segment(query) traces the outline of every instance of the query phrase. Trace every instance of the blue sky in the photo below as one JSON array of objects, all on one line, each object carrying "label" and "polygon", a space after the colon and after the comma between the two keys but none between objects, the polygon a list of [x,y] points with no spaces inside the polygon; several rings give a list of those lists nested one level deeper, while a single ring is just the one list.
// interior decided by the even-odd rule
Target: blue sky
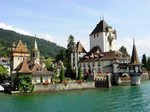
[{"label": "blue sky", "polygon": [[89,35],[96,25],[100,20],[100,16],[104,14],[104,20],[111,26],[117,30],[118,37],[117,42],[117,49],[123,44],[127,48],[129,53],[131,54],[132,42],[133,36],[136,41],[136,45],[140,56],[145,53],[150,57],[150,43],[149,45],[150,39],[150,0],[0,0],[0,27],[2,28],[14,30],[26,34],[35,35],[35,34],[39,37],[55,42],[59,45],[66,47],[68,38],[71,33],[74,36],[76,41],[80,40],[87,50],[89,50]]}]

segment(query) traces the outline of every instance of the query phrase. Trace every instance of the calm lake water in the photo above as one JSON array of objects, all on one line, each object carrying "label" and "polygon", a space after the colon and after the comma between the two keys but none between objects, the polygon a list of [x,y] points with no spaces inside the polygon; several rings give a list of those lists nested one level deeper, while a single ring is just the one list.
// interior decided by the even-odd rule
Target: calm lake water
[{"label": "calm lake water", "polygon": [[147,82],[143,82],[140,86],[126,86],[114,87],[107,89],[96,89],[82,90],[72,91],[66,92],[68,91],[54,92],[40,93],[32,94],[12,95],[0,93],[0,112],[150,112],[150,81],[145,81]]}]

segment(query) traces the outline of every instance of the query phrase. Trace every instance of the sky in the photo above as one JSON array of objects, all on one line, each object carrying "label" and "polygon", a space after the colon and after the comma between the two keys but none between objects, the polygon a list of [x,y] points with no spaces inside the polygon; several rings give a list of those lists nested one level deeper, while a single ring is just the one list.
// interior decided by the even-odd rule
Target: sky
[{"label": "sky", "polygon": [[0,0],[0,28],[6,29],[13,30],[20,33],[34,36],[36,33],[36,36],[56,43],[61,46],[66,47],[67,45],[67,40],[70,34],[75,37],[75,42],[80,41],[88,52],[89,50],[89,35],[103,17],[107,24],[113,27],[117,32],[117,39],[116,46],[118,50],[123,44],[127,49],[129,54],[131,54],[132,46],[133,42],[132,42],[135,37],[135,42],[140,58],[144,54],[150,57],[150,43],[149,45],[150,39],[150,0]]}]

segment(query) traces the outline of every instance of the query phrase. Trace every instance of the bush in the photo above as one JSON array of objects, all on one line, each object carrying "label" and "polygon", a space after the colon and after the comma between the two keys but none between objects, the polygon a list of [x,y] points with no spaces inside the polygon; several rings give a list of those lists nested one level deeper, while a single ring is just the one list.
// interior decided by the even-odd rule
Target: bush
[{"label": "bush", "polygon": [[32,83],[32,77],[28,75],[22,75],[24,76],[20,76],[18,77],[19,81],[18,86],[19,84],[19,91],[26,92],[30,91],[31,93],[33,91],[34,87]]}]

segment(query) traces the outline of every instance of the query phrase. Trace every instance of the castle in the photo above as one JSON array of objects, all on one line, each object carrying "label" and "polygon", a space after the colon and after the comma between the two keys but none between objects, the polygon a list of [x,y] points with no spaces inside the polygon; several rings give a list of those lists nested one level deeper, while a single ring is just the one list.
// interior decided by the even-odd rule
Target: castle
[{"label": "castle", "polygon": [[137,62],[138,63],[134,64],[134,68],[136,66],[140,68],[142,64],[139,62],[135,46],[135,44],[134,44],[132,56],[130,62],[130,57],[128,54],[124,54],[116,49],[115,44],[116,46],[117,32],[116,30],[115,30],[110,26],[103,20],[101,20],[90,34],[89,36],[90,40],[90,50],[91,51],[87,52],[86,51],[80,42],[76,42],[78,43],[76,44],[71,55],[71,67],[77,71],[78,67],[81,67],[83,72],[83,76],[90,76],[108,72],[113,74],[117,79],[114,80],[117,81],[118,81],[119,75],[120,72],[129,73],[131,69],[130,67],[131,63]]}]

